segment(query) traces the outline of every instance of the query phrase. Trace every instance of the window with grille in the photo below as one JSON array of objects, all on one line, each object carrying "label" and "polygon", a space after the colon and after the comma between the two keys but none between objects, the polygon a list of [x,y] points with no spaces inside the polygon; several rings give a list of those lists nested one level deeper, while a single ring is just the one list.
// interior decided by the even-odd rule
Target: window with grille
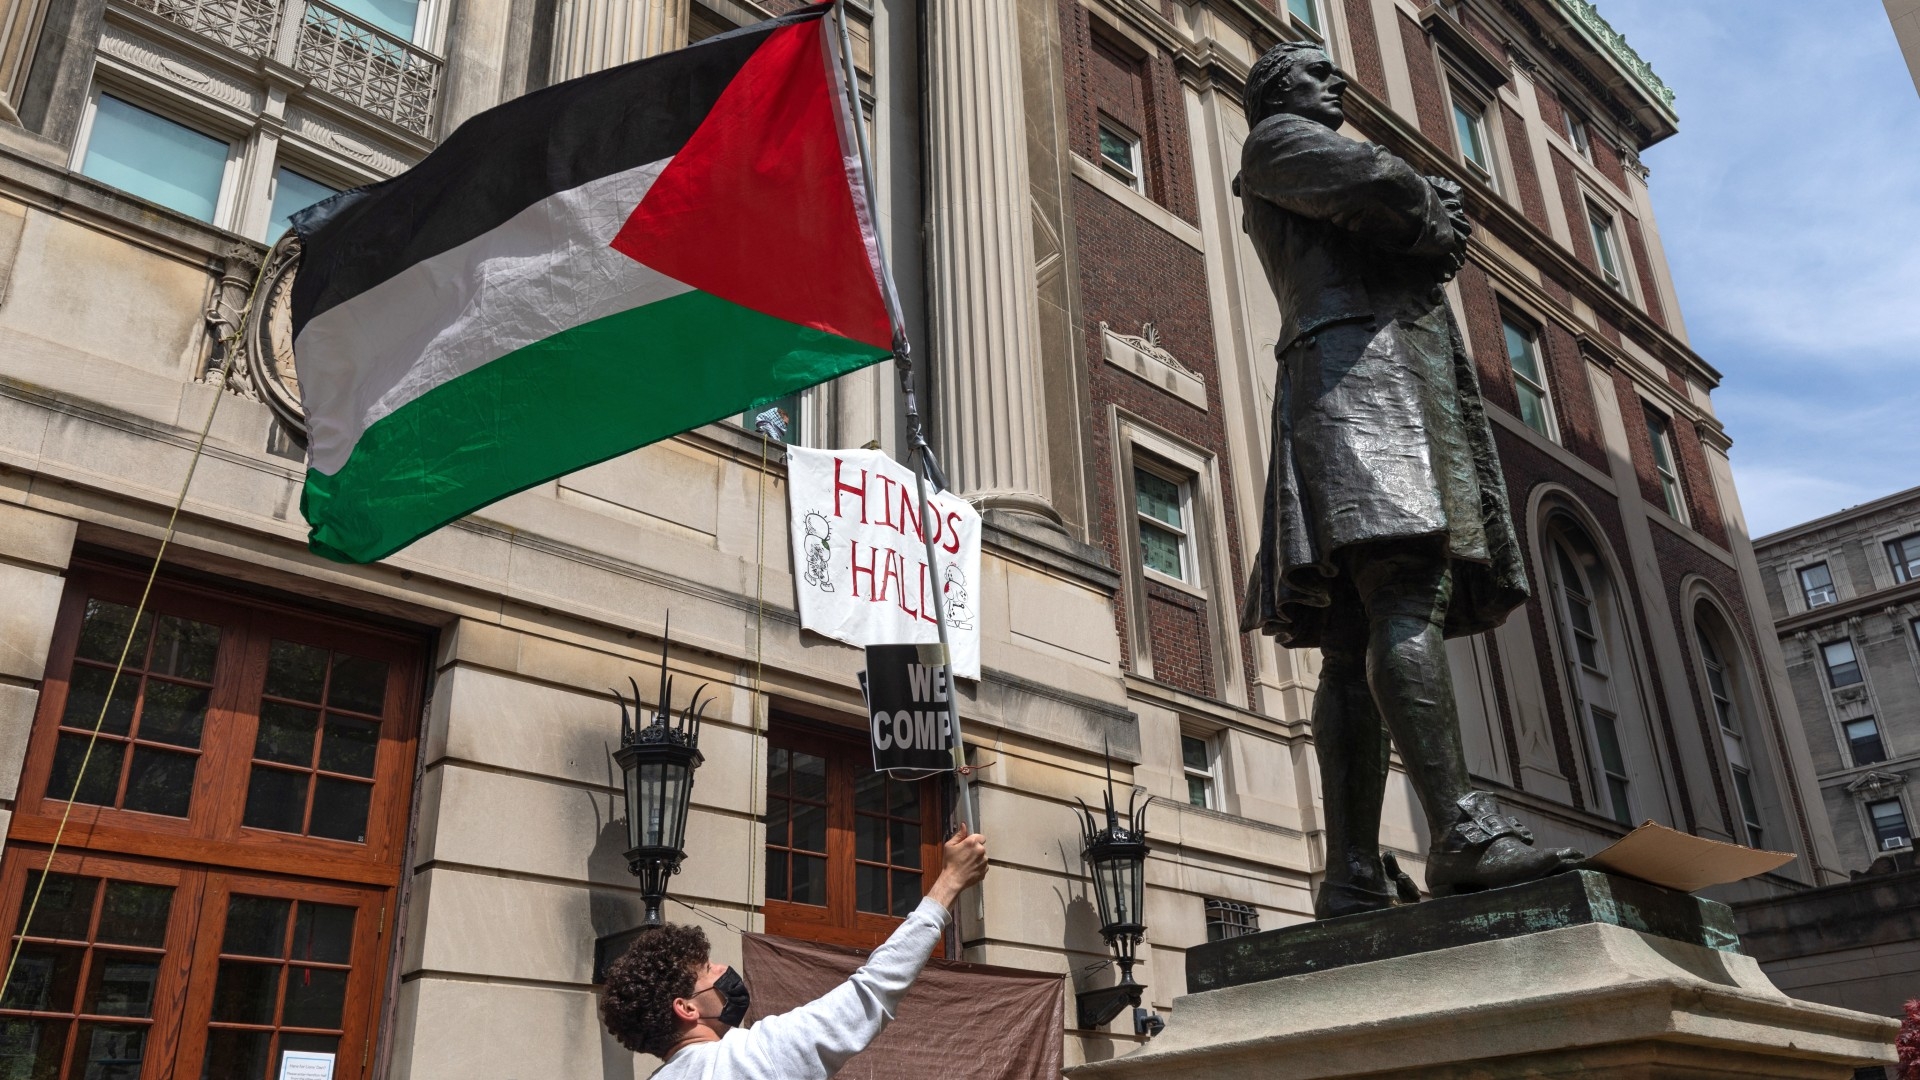
[{"label": "window with grille", "polygon": [[1866,807],[1879,849],[1883,851],[1894,850],[1912,846],[1912,832],[1902,803],[1896,798],[1869,803]]},{"label": "window with grille", "polygon": [[1885,749],[1881,733],[1873,716],[1845,721],[1842,726],[1846,737],[1852,762],[1856,766],[1863,766],[1885,761],[1888,756]]},{"label": "window with grille", "polygon": [[[389,955],[386,941],[410,795],[424,655],[420,636],[227,595],[213,588],[162,580],[138,621],[134,617],[143,578],[76,563],[62,607],[0,871],[0,918],[23,959],[0,1001],[0,1077],[95,1080],[145,1075],[227,1080],[275,1080],[288,1053],[334,1054],[338,1080],[361,1080],[371,1059]],[[71,820],[57,853],[49,847],[71,802]],[[112,674],[124,647],[127,658],[116,685]]]},{"label": "window with grille", "polygon": [[1520,418],[1531,428],[1550,439],[1555,438],[1550,396],[1540,352],[1538,334],[1531,326],[1512,317],[1503,315],[1502,324],[1507,354],[1515,379],[1515,386]]},{"label": "window with grille", "polygon": [[769,933],[866,948],[879,944],[918,904],[940,869],[941,813],[938,780],[901,781],[872,770],[871,748],[863,741],[821,725],[777,721],[769,733],[765,845],[766,919]]},{"label": "window with grille", "polygon": [[1213,942],[1253,934],[1259,931],[1258,912],[1253,906],[1229,900],[1206,898],[1204,902],[1207,940]]},{"label": "window with grille", "polygon": [[1920,533],[1915,533],[1887,543],[1886,550],[1895,581],[1903,584],[1920,578]]},{"label": "window with grille", "polygon": [[1850,640],[1842,640],[1821,645],[1821,653],[1830,686],[1836,689],[1862,683],[1864,679],[1854,648]]},{"label": "window with grille", "polygon": [[1837,602],[1837,592],[1828,566],[1824,561],[1798,570],[1798,575],[1808,608],[1816,608]]}]

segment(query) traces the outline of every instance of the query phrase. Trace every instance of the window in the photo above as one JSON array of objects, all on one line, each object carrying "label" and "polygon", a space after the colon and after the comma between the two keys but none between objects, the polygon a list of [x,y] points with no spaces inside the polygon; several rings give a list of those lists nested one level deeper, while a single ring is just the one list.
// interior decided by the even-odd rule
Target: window
[{"label": "window", "polygon": [[1613,216],[1589,199],[1586,205],[1595,257],[1602,276],[1609,286],[1624,294],[1627,290],[1617,240]]},{"label": "window", "polygon": [[1453,113],[1461,154],[1466,163],[1489,184],[1494,184],[1494,169],[1492,148],[1486,125],[1484,107],[1465,97],[1456,89],[1453,94]]},{"label": "window", "polygon": [[1115,121],[1102,115],[1098,125],[1099,147],[1103,166],[1132,189],[1143,194],[1146,189],[1141,157],[1141,140]]},{"label": "window", "polygon": [[1627,826],[1634,824],[1631,792],[1633,763],[1647,761],[1645,705],[1635,694],[1630,681],[1613,679],[1611,657],[1627,655],[1631,647],[1620,629],[1618,591],[1598,550],[1586,531],[1564,512],[1548,517],[1543,554],[1572,715],[1583,730],[1581,763],[1591,808]]},{"label": "window", "polygon": [[1550,397],[1541,361],[1537,334],[1532,328],[1504,315],[1502,323],[1508,357],[1514,374],[1520,418],[1530,427],[1550,439],[1554,438]]},{"label": "window", "polygon": [[1591,137],[1588,126],[1579,113],[1562,102],[1562,111],[1565,122],[1566,134],[1570,143],[1581,156],[1591,161],[1592,157]]},{"label": "window", "polygon": [[290,219],[292,215],[337,193],[339,189],[310,178],[289,168],[282,167],[277,170],[274,181],[266,242],[271,246],[290,228]]},{"label": "window", "polygon": [[1887,757],[1882,738],[1876,722],[1871,716],[1843,722],[1842,726],[1848,743],[1850,755],[1855,766],[1863,766],[1885,761]]},{"label": "window", "polygon": [[860,948],[877,946],[918,904],[940,866],[938,845],[940,813],[936,781],[903,782],[872,770],[871,751],[864,741],[826,729],[777,722],[770,731],[766,810],[766,918],[767,932]]},{"label": "window", "polygon": [[1212,942],[1249,935],[1259,931],[1257,909],[1250,905],[1228,900],[1208,898],[1204,899],[1207,941]]},{"label": "window", "polygon": [[1732,771],[1736,794],[1747,836],[1747,846],[1758,849],[1764,847],[1764,831],[1753,789],[1750,771],[1737,765]]},{"label": "window", "polygon": [[404,41],[411,42],[416,41],[416,29],[422,5],[420,0],[331,0],[333,6],[361,21]]},{"label": "window", "polygon": [[1561,589],[1576,656],[1581,666],[1596,672],[1604,672],[1593,601],[1585,581],[1585,576],[1576,565],[1574,559],[1563,545],[1554,544],[1554,551],[1558,564]]},{"label": "window", "polygon": [[1798,575],[1807,605],[1811,609],[1837,602],[1837,592],[1828,566],[1824,561],[1798,570]]},{"label": "window", "polygon": [[1867,810],[1880,850],[1886,851],[1912,846],[1911,832],[1903,806],[1897,798],[1867,804]]},{"label": "window", "polygon": [[[163,581],[137,624],[132,615],[144,579],[77,564],[63,603],[0,872],[0,919],[22,959],[0,1008],[0,1075],[74,1080],[145,1075],[273,1080],[289,1051],[338,1054],[334,1077],[360,1080],[379,1050],[371,1044],[385,984],[386,940],[409,804],[423,654],[418,638]],[[106,688],[130,629],[128,663],[110,699]],[[56,854],[48,850],[71,798],[73,823]],[[100,736],[83,769],[86,743],[105,706]]]},{"label": "window", "polygon": [[1316,36],[1324,33],[1318,8],[1318,0],[1287,0],[1288,11],[1297,22],[1313,32]]},{"label": "window", "polygon": [[230,143],[106,93],[97,94],[79,168],[83,174],[136,196],[212,224],[222,208],[221,196],[233,148]]},{"label": "window", "polygon": [[1147,569],[1174,579],[1191,583],[1194,577],[1190,522],[1191,482],[1173,480],[1152,469],[1136,465],[1134,471],[1135,491],[1142,564]]},{"label": "window", "polygon": [[1181,734],[1182,763],[1186,780],[1188,801],[1191,805],[1218,810],[1216,786],[1214,739],[1188,734]]},{"label": "window", "polygon": [[1861,683],[1864,679],[1853,647],[1850,640],[1842,640],[1821,645],[1821,650],[1830,686],[1836,689]]},{"label": "window", "polygon": [[1706,670],[1709,692],[1719,726],[1723,731],[1738,734],[1741,730],[1737,719],[1725,664],[1711,638],[1703,629],[1697,629],[1697,639],[1701,649]]},{"label": "window", "polygon": [[1900,583],[1910,582],[1920,578],[1920,533],[1915,533],[1887,543],[1886,549],[1895,580]]},{"label": "window", "polygon": [[1643,409],[1665,510],[1676,519],[1685,521],[1681,482],[1677,471],[1670,419],[1648,406]]},{"label": "window", "polygon": [[1628,795],[1630,783],[1618,729],[1618,718],[1603,709],[1595,708],[1591,710],[1605,782],[1606,805],[1613,819],[1621,824],[1632,826],[1633,820]]}]

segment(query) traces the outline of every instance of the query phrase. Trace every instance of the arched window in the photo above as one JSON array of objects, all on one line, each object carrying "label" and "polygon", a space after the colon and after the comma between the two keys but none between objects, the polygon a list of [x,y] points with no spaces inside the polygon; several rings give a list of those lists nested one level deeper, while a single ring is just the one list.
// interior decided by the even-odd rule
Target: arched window
[{"label": "arched window", "polygon": [[1638,701],[1627,642],[1620,629],[1620,603],[1615,585],[1587,532],[1566,513],[1549,518],[1544,553],[1552,608],[1558,630],[1572,708],[1584,745],[1587,779],[1595,810],[1631,827],[1652,803],[1635,788],[1635,778],[1658,775],[1644,744],[1644,711]]},{"label": "arched window", "polygon": [[1762,785],[1755,778],[1756,765],[1746,739],[1752,727],[1746,714],[1744,670],[1739,666],[1740,654],[1724,619],[1712,605],[1702,599],[1694,607],[1694,626],[1711,707],[1720,731],[1724,750],[1728,762],[1746,843],[1753,848],[1764,847],[1765,831],[1758,792]]}]

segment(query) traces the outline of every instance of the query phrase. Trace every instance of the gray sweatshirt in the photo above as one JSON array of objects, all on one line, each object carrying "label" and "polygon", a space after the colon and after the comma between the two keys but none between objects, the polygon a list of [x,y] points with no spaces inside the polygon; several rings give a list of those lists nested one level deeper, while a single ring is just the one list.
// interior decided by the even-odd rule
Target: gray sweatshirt
[{"label": "gray sweatshirt", "polygon": [[694,1044],[679,1050],[654,1076],[654,1080],[828,1080],[853,1056],[865,1048],[894,1017],[899,1001],[927,962],[950,916],[937,900],[925,898],[901,926],[869,956],[868,962],[845,981],[815,1001],[782,1014],[762,1018],[749,1028],[730,1029],[720,1041]]}]

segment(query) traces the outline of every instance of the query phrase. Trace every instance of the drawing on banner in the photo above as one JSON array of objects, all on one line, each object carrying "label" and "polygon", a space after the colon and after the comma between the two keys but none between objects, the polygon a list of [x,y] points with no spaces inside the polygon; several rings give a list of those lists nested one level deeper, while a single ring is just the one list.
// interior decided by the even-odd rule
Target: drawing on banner
[{"label": "drawing on banner", "polygon": [[809,512],[804,515],[805,540],[804,551],[807,568],[803,580],[808,584],[828,593],[835,592],[829,565],[832,529],[831,523],[820,513]]},{"label": "drawing on banner", "polygon": [[948,563],[943,594],[945,600],[947,621],[950,629],[974,629],[974,615],[968,595],[966,577],[957,563]]},{"label": "drawing on banner", "polygon": [[[801,627],[855,646],[938,641],[934,589],[946,610],[953,674],[965,678],[980,678],[979,599],[981,522],[978,512],[963,499],[946,492],[930,496],[926,522],[922,522],[916,474],[878,450],[821,450],[793,446],[787,447],[790,535]],[[935,566],[929,571],[923,528],[936,551]]]}]

